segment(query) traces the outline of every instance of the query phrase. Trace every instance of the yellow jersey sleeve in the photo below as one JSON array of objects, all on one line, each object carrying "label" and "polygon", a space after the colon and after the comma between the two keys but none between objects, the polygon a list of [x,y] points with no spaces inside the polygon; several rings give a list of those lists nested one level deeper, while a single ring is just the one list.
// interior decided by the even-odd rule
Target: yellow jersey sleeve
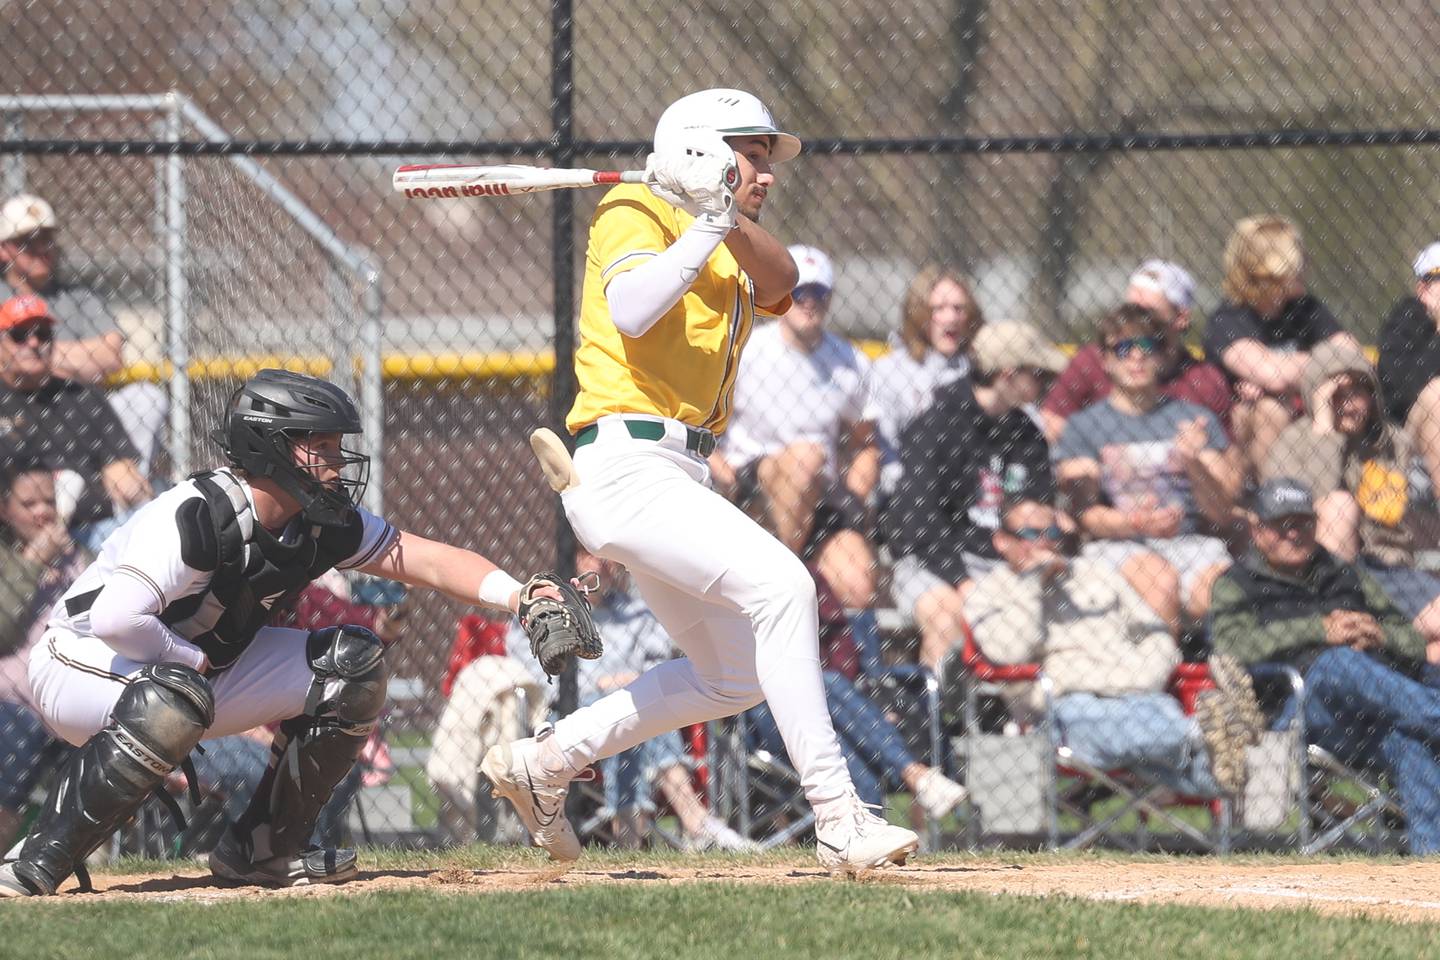
[{"label": "yellow jersey sleeve", "polygon": [[641,186],[637,189],[625,190],[618,188],[607,193],[596,211],[587,254],[587,269],[596,268],[602,285],[663,251],[675,242],[683,228],[679,222],[680,217],[690,219],[687,215],[653,196],[646,187]]}]

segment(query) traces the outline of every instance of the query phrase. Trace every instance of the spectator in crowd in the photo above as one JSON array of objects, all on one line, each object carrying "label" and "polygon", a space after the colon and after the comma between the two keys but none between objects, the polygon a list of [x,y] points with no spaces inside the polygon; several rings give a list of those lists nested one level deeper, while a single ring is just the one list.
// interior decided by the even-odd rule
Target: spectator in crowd
[{"label": "spectator in crowd", "polygon": [[496,618],[468,614],[461,622],[441,692],[447,698],[434,733],[425,771],[441,800],[441,822],[451,840],[458,843],[523,841],[518,821],[505,821],[505,808],[479,782],[478,767],[489,747],[525,737],[544,720],[550,701],[542,673],[530,669],[534,659],[521,632],[522,646],[513,657],[507,650],[507,624]]},{"label": "spectator in crowd", "polygon": [[1208,408],[1162,394],[1159,378],[1166,324],[1140,305],[1126,304],[1102,318],[1098,333],[1112,390],[1104,400],[1070,417],[1054,452],[1058,476],[1082,529],[1092,538],[1085,555],[1116,568],[1176,633],[1180,629],[1182,611],[1195,621],[1204,620],[1211,584],[1231,561],[1224,541],[1205,532],[1226,528],[1243,479],[1219,418]]},{"label": "spectator in crowd", "polygon": [[[1197,699],[1195,717],[1185,715],[1178,700],[1165,691],[1172,673],[1180,661],[1179,647],[1167,627],[1130,586],[1107,565],[1084,559],[1071,560],[1060,552],[1061,533],[1053,505],[1025,495],[1006,500],[1000,528],[993,535],[996,549],[1005,562],[979,579],[964,608],[976,642],[988,659],[1001,664],[1040,663],[1052,687],[1055,734],[1081,760],[1102,770],[1128,769],[1190,797],[1211,798],[1242,793],[1246,775],[1245,748],[1258,740],[1258,704],[1236,702],[1228,692],[1206,691]],[[1031,723],[1045,713],[1045,698],[1037,683],[1009,692],[1014,715]]]},{"label": "spectator in crowd", "polygon": [[[1297,480],[1281,477],[1266,481],[1257,492],[1249,520],[1253,550],[1216,582],[1212,642],[1217,653],[1232,656],[1242,664],[1285,663],[1301,671],[1307,691],[1305,722],[1309,739],[1357,768],[1378,761],[1388,768],[1407,819],[1410,850],[1417,855],[1440,854],[1440,764],[1434,732],[1440,728],[1440,643],[1427,642],[1364,568],[1342,562],[1317,542],[1317,518],[1310,490]],[[1279,722],[1287,723],[1295,708],[1293,699],[1283,707]]]},{"label": "spectator in crowd", "polygon": [[[38,196],[23,194],[8,199],[0,208],[0,301],[15,296],[42,296],[59,322],[52,360],[54,374],[83,384],[100,385],[123,369],[126,338],[105,300],[89,287],[67,281],[60,268],[59,222],[50,204]],[[114,391],[108,399],[139,451],[142,471],[146,475],[168,407],[167,395],[157,385],[137,382]]]},{"label": "spectator in crowd", "polygon": [[137,506],[151,497],[150,486],[138,469],[138,453],[102,394],[95,388],[58,376],[52,364],[55,322],[44,300],[30,295],[11,298],[0,305],[0,462],[37,462],[62,473],[61,512],[73,530]]},{"label": "spectator in crowd", "polygon": [[[918,760],[910,744],[885,709],[859,687],[861,660],[852,625],[835,595],[823,580],[817,580],[822,665],[828,709],[858,795],[864,802],[883,807],[887,787],[909,790],[916,799],[911,813],[919,812],[938,823],[967,799],[967,791],[940,771]],[[783,742],[768,706],[763,703],[746,714],[750,727],[752,749],[764,749],[774,754],[784,754]]]},{"label": "spectator in crowd", "polygon": [[31,705],[31,693],[27,675],[28,654],[43,633],[49,610],[89,562],[89,556],[73,542],[57,513],[53,473],[38,464],[0,462],[0,855],[14,840],[24,803],[46,771],[55,767],[69,748],[49,735]]},{"label": "spectator in crowd", "polygon": [[[615,819],[616,835],[624,845],[636,845],[649,835],[656,806],[652,798],[657,790],[678,819],[688,849],[753,850],[757,847],[710,813],[693,787],[680,735],[674,730],[600,762],[605,798],[605,810]],[[601,659],[577,662],[580,705],[587,705],[629,684],[648,668],[675,656],[672,641],[640,596],[631,589],[623,565],[577,550],[577,573],[595,587],[591,594],[593,618],[606,644]],[[529,647],[528,638],[517,622],[512,624],[506,641],[511,657],[543,677]]]},{"label": "spectator in crowd", "polygon": [[879,491],[888,498],[897,485],[902,469],[899,449],[901,435],[907,424],[929,406],[938,387],[967,376],[971,370],[970,347],[985,319],[968,278],[953,268],[933,264],[922,267],[912,280],[903,299],[897,343],[873,364],[870,377],[869,419],[876,424],[882,459]]},{"label": "spectator in crowd", "polygon": [[999,561],[990,536],[998,525],[1002,494],[1029,491],[1048,498],[1054,493],[1048,445],[1041,430],[1022,407],[1040,400],[1049,380],[1063,368],[1066,357],[1032,326],[1019,322],[987,323],[974,338],[972,376],[937,388],[932,405],[909,424],[901,438],[903,478],[885,512],[886,540],[895,558],[892,591],[896,607],[913,615],[921,631],[920,663],[934,670],[962,633],[964,599],[975,577],[982,575]]},{"label": "spectator in crowd", "polygon": [[789,248],[799,270],[799,281],[792,294],[793,306],[774,323],[755,328],[741,361],[731,418],[720,448],[710,458],[716,485],[742,507],[758,509],[778,539],[799,556],[815,564],[849,608],[873,608],[876,590],[876,557],[863,531],[870,527],[868,506],[877,485],[880,455],[873,424],[865,417],[869,360],[848,340],[824,329],[834,284],[833,265],[824,253],[812,247],[796,246]]},{"label": "spectator in crowd", "polygon": [[1321,343],[1332,340],[1358,345],[1323,303],[1308,291],[1304,277],[1305,255],[1298,227],[1282,216],[1264,215],[1240,219],[1230,236],[1224,254],[1223,302],[1210,319],[1204,335],[1205,358],[1223,369],[1237,394],[1230,425],[1244,457],[1247,474],[1257,475],[1274,440],[1302,408],[1297,394],[1309,352]]},{"label": "spectator in crowd", "polygon": [[[1228,425],[1232,393],[1223,373],[1212,364],[1195,359],[1186,343],[1194,301],[1195,283],[1186,269],[1169,261],[1154,259],[1142,263],[1129,279],[1124,302],[1146,308],[1163,320],[1165,333],[1160,360],[1160,390],[1167,396],[1204,406]],[[1110,395],[1111,386],[1100,343],[1089,343],[1080,347],[1048,394],[1041,409],[1047,436],[1052,443],[1058,440],[1069,417]]]},{"label": "spectator in crowd", "polygon": [[1344,563],[1359,562],[1378,581],[1395,604],[1414,620],[1415,625],[1427,638],[1440,640],[1440,579],[1416,569],[1414,522],[1410,493],[1411,440],[1404,431],[1386,421],[1381,404],[1381,392],[1376,373],[1365,354],[1344,343],[1324,343],[1312,351],[1302,384],[1307,416],[1287,427],[1272,447],[1263,474],[1264,478],[1293,477],[1306,486],[1316,498],[1319,543]]},{"label": "spectator in crowd", "polygon": [[1440,241],[1424,247],[1413,263],[1415,283],[1413,296],[1403,297],[1393,306],[1382,327],[1379,348],[1379,372],[1387,414],[1394,423],[1405,426],[1425,464],[1433,491],[1440,491]]}]

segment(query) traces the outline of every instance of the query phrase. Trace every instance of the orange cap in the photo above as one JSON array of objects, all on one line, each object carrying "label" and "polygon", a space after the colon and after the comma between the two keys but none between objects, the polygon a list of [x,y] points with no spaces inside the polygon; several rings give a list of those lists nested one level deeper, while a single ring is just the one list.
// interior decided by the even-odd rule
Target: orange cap
[{"label": "orange cap", "polygon": [[48,306],[42,298],[32,295],[23,295],[10,298],[0,305],[0,330],[8,330],[36,320],[40,320],[53,325],[56,319],[49,312]]}]

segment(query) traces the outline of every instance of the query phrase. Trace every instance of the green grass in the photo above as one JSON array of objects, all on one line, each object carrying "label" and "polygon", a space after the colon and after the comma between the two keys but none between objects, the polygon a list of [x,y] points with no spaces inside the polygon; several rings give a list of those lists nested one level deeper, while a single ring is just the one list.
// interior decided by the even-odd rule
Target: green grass
[{"label": "green grass", "polygon": [[[1338,918],[1291,910],[1225,910],[922,891],[884,884],[819,881],[789,886],[735,884],[544,886],[531,891],[485,894],[442,888],[337,896],[213,902],[97,901],[75,896],[0,906],[0,958],[134,957],[355,960],[367,958],[544,957],[722,958],[726,960],[863,957],[1096,958],[1283,957],[1420,957],[1436,953],[1436,926],[1359,918]],[[535,852],[478,848],[444,853],[366,852],[365,869],[424,871],[444,866],[478,870],[541,864]],[[639,870],[698,862],[681,854],[629,854],[587,851],[586,868]],[[1016,864],[1089,861],[1101,864],[1154,858],[1105,855],[1059,857],[1043,855],[1005,857]],[[124,872],[171,869],[173,865],[129,861],[111,869]],[[795,852],[735,861],[794,864]],[[1235,862],[1296,863],[1291,857],[1252,857]],[[957,856],[946,860],[963,869],[969,857]],[[722,869],[723,858],[703,861]]]}]

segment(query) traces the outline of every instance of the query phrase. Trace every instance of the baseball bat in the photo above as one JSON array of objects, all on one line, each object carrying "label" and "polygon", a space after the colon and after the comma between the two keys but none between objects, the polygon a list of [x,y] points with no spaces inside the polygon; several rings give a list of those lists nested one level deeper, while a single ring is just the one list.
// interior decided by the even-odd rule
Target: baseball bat
[{"label": "baseball bat", "polygon": [[394,172],[392,183],[395,190],[410,199],[423,199],[509,196],[561,189],[570,189],[624,183],[644,183],[644,171],[598,171],[587,169],[547,168],[516,164],[496,165],[439,164],[435,165],[403,165]]}]

